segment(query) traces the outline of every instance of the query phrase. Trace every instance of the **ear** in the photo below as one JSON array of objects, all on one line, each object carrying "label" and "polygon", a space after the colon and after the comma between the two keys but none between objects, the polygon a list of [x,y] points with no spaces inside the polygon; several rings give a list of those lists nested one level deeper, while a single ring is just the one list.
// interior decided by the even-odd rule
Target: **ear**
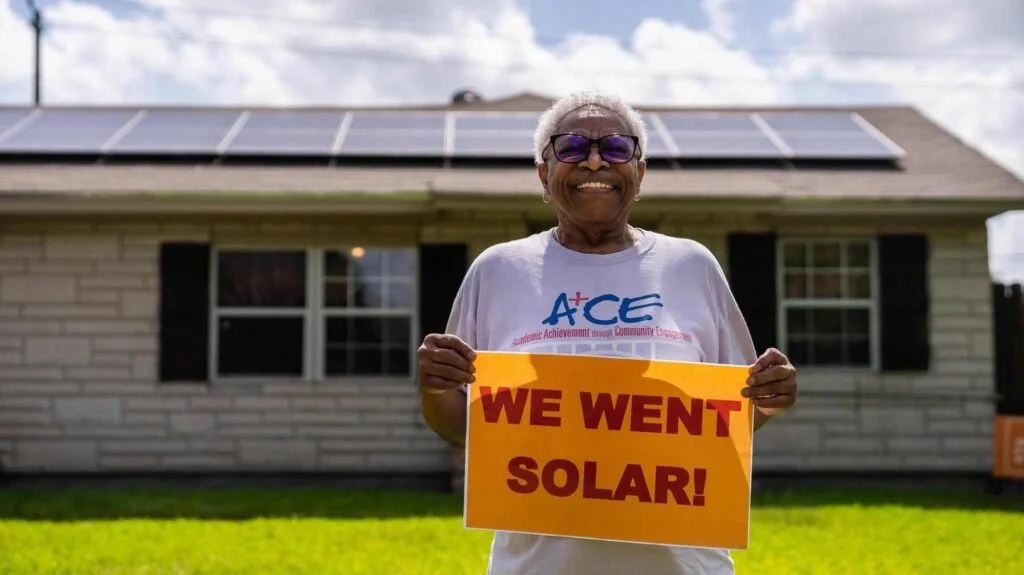
[{"label": "ear", "polygon": [[538,172],[538,176],[542,184],[544,189],[547,190],[548,186],[548,167],[547,162],[537,165]]},{"label": "ear", "polygon": [[639,160],[637,164],[638,178],[638,183],[642,181],[645,174],[647,164],[646,160]]}]

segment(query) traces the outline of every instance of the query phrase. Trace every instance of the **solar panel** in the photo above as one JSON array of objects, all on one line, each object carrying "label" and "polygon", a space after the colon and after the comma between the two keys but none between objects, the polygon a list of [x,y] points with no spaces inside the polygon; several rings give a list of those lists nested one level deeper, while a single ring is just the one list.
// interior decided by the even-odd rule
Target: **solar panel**
[{"label": "solar panel", "polygon": [[746,113],[658,113],[658,117],[669,131],[690,131],[707,132],[740,131],[760,132],[760,128],[754,123],[750,115]]},{"label": "solar panel", "polygon": [[336,130],[243,130],[234,139],[224,154],[243,154],[248,153],[266,155],[330,155],[336,134]]},{"label": "solar panel", "polygon": [[507,113],[509,114],[493,113],[463,114],[456,114],[454,124],[456,132],[481,130],[504,131],[526,131],[532,133],[536,128],[539,114]]},{"label": "solar panel", "polygon": [[137,111],[129,109],[103,110],[46,109],[21,129],[5,138],[0,144],[0,150],[14,152],[91,153],[100,153],[102,146],[130,121]]},{"label": "solar panel", "polygon": [[706,158],[711,159],[734,158],[780,158],[784,153],[765,135],[761,133],[731,132],[671,132],[678,153],[677,157],[684,158]]},{"label": "solar panel", "polygon": [[225,154],[294,155],[330,155],[335,138],[344,113],[340,111],[253,111],[225,150]]},{"label": "solar panel", "polygon": [[533,156],[533,133],[525,131],[509,132],[505,133],[484,131],[457,131],[454,138],[452,156],[499,157],[518,157],[529,158]]},{"label": "solar panel", "polygon": [[868,132],[823,132],[819,133],[805,132],[787,134],[783,133],[778,135],[792,151],[791,158],[798,159],[890,159],[898,157],[898,153],[891,149]]},{"label": "solar panel", "polygon": [[169,110],[161,109],[148,111],[139,123],[125,134],[123,138],[112,147],[111,153],[122,153],[215,154],[219,145],[240,117],[240,111],[216,110]]},{"label": "solar panel", "polygon": [[256,110],[251,113],[242,130],[243,133],[250,130],[336,130],[344,116],[344,111],[326,111],[320,110],[298,111],[276,110]]},{"label": "solar panel", "polygon": [[2,137],[3,133],[10,129],[32,113],[32,109],[0,109],[0,137]]},{"label": "solar panel", "polygon": [[764,113],[758,114],[772,130],[781,131],[863,131],[863,127],[855,121],[851,113],[823,112],[788,112],[784,113]]},{"label": "solar panel", "polygon": [[355,130],[445,130],[446,113],[414,113],[376,112],[354,112],[350,129]]},{"label": "solar panel", "polygon": [[241,113],[239,110],[215,110],[167,109],[153,109],[148,111],[146,115],[133,131],[140,131],[174,129],[230,129],[238,119]]},{"label": "solar panel", "polygon": [[388,130],[363,130],[350,130],[347,134],[339,151],[340,155],[367,155],[392,157],[409,156],[434,156],[441,157],[444,152],[444,131]]},{"label": "solar panel", "polygon": [[667,158],[672,156],[672,150],[658,132],[652,131],[648,131],[647,146],[645,152],[647,157],[652,158]]}]

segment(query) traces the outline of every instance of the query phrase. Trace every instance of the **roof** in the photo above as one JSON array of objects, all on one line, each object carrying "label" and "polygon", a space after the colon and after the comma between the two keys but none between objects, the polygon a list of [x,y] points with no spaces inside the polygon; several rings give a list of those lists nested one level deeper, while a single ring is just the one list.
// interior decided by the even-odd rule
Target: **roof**
[{"label": "roof", "polygon": [[[285,204],[289,206],[368,203],[419,209],[440,202],[467,202],[478,200],[535,201],[540,192],[536,172],[531,166],[486,166],[446,167],[346,165],[216,165],[209,162],[153,165],[78,164],[56,161],[0,164],[0,210],[80,209],[85,202],[98,207],[147,202],[156,207],[183,201],[197,201],[242,210],[256,201]],[[744,111],[753,112],[829,110],[857,113],[897,143],[906,153],[897,167],[855,164],[817,164],[782,166],[734,165],[724,161],[713,165],[649,168],[642,188],[643,197],[663,202],[750,201],[821,207],[824,199],[892,207],[904,201],[963,207],[967,203],[988,214],[1024,207],[1024,182],[911,107],[901,106],[850,107],[798,107],[692,108],[644,107],[644,111]],[[431,110],[457,109],[472,110],[535,111],[545,109],[552,100],[537,95],[523,94],[498,100],[430,106],[378,108],[372,109]]]}]

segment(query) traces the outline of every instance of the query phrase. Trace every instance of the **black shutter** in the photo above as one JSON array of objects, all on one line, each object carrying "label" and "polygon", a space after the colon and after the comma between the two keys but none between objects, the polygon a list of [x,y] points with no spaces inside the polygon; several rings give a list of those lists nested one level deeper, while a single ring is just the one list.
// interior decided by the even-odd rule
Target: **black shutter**
[{"label": "black shutter", "polygon": [[196,243],[166,243],[160,246],[160,333],[159,376],[161,381],[204,381],[208,379],[208,359],[210,246],[206,244]]},{"label": "black shutter", "polygon": [[419,268],[420,318],[421,338],[431,333],[444,333],[451,311],[452,306],[468,267],[468,247],[464,244],[425,244],[420,246],[419,255]]},{"label": "black shutter", "polygon": [[776,238],[774,234],[733,233],[729,235],[728,242],[729,281],[731,289],[749,328],[756,349],[759,354],[769,347],[779,347],[777,340],[777,308],[778,296],[776,286]]},{"label": "black shutter", "polygon": [[928,243],[924,235],[884,235],[879,237],[880,331],[881,367],[883,371],[923,371],[928,369],[930,357],[929,330]]},{"label": "black shutter", "polygon": [[992,283],[994,336],[995,340],[995,357],[996,392],[1000,398],[997,404],[997,415],[1024,415],[1024,293],[1024,287],[1019,284],[1009,285]]}]

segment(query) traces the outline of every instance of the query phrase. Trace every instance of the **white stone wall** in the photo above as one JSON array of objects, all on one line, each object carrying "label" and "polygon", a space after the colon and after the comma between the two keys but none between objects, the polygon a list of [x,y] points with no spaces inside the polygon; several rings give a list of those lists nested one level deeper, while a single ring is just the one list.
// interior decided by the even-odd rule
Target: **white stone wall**
[{"label": "white stone wall", "polygon": [[[393,240],[470,241],[472,255],[495,242],[525,234],[525,226],[516,220],[404,222],[395,217],[385,230],[364,222],[305,223],[301,222],[256,223],[116,222],[73,224],[58,221],[0,222],[0,466],[18,471],[222,470],[443,471],[451,466],[451,453],[422,422],[412,380],[362,380],[326,383],[286,382],[220,385],[156,383],[159,241],[197,239],[275,242],[275,238],[344,241],[378,234]],[[992,326],[984,224],[974,229],[936,229],[930,233],[933,366],[928,374],[881,374],[857,370],[835,372],[800,370],[801,396],[798,406],[756,434],[755,470],[984,470],[990,469],[993,404]],[[726,265],[725,223],[702,227],[668,223],[661,230],[703,240]]]},{"label": "white stone wall", "polygon": [[[800,397],[797,405],[760,430],[754,438],[755,471],[958,471],[987,472],[992,468],[994,397],[994,352],[991,293],[984,223],[974,228],[946,227],[929,230],[932,365],[927,373],[879,373],[866,370],[831,370],[799,369]],[[723,266],[727,268],[726,237],[717,231],[696,229],[692,235],[717,254]],[[826,226],[793,228],[793,234],[876,234],[878,230]]]},{"label": "white stone wall", "polygon": [[[157,382],[159,269],[159,245],[162,240],[289,241],[366,241],[376,234],[391,239],[442,241],[451,230],[437,224],[420,228],[399,218],[386,229],[366,222],[248,224],[235,222],[203,224],[146,222],[69,224],[61,221],[0,222],[0,467],[17,471],[236,470],[315,470],[381,472],[446,471],[450,462],[447,448],[421,420],[413,379],[318,382],[278,382],[206,385]],[[466,223],[460,236],[495,241],[517,231],[485,223],[477,229]]]}]

